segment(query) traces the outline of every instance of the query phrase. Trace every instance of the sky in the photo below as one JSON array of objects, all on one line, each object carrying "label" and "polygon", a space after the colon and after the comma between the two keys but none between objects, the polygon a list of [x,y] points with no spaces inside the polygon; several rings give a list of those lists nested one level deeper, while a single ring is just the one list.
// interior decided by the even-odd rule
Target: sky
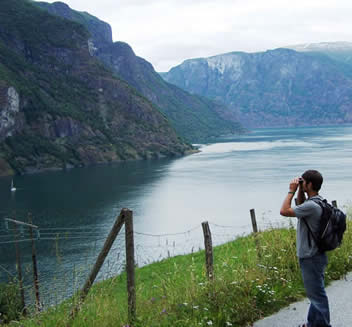
[{"label": "sky", "polygon": [[345,41],[352,42],[352,0],[346,0],[66,0],[65,2],[73,9],[87,12],[110,24],[112,28],[114,41],[122,41],[128,43],[137,55],[152,63],[156,71],[161,72],[167,71],[187,59],[212,56],[233,51],[258,52],[285,46],[306,43]]}]

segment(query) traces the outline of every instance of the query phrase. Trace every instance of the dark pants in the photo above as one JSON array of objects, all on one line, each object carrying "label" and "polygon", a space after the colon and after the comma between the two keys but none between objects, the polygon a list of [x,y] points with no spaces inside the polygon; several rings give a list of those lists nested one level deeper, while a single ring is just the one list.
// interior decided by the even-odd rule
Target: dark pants
[{"label": "dark pants", "polygon": [[308,317],[308,327],[331,327],[330,323],[329,302],[325,291],[324,278],[324,272],[327,265],[327,257],[325,253],[319,253],[309,258],[300,258],[299,260],[303,281],[307,296],[311,303],[309,308]]}]

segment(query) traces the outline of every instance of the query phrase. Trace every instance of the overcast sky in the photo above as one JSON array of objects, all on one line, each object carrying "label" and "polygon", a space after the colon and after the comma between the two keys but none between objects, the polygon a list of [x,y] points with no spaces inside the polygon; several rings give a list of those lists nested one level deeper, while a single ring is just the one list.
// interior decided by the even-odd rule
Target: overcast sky
[{"label": "overcast sky", "polygon": [[[113,40],[127,42],[138,56],[142,57],[151,62],[157,72],[165,71],[187,59],[210,56],[233,51],[244,51],[248,52],[263,51],[287,45],[315,42],[352,41],[352,0],[347,0],[66,0],[65,2],[73,9],[80,11],[86,11],[111,25],[113,33]],[[50,0],[46,2],[56,2]]]}]

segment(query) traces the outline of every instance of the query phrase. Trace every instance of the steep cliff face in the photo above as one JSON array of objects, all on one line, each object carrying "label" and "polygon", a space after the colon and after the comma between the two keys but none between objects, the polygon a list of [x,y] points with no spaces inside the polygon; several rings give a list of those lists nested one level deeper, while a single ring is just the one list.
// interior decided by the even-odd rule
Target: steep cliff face
[{"label": "steep cliff face", "polygon": [[16,125],[19,126],[19,122],[23,122],[23,118],[20,114],[20,99],[19,95],[14,87],[10,86],[10,87],[3,85],[0,89],[0,139],[3,139],[7,137],[11,136],[15,133],[16,129]]},{"label": "steep cliff face", "polygon": [[[135,55],[132,49],[128,44],[121,42],[112,42],[110,38],[103,37],[103,31],[107,30],[107,24],[92,16],[90,19],[82,19],[82,15],[86,16],[86,13],[80,13],[71,9],[62,3],[47,4],[39,3],[41,7],[46,9],[57,16],[68,18],[84,25],[91,34],[91,43],[94,50],[94,54],[104,65],[110,69],[149,100],[155,104],[159,109],[168,119],[177,132],[189,141],[198,142],[216,136],[233,133],[241,133],[243,129],[238,122],[237,116],[226,108],[223,104],[214,102],[196,95],[191,95],[187,92],[165,82],[154,69],[151,64],[142,58]],[[62,7],[59,11],[58,7]]]},{"label": "steep cliff face", "polygon": [[35,6],[28,0],[1,0],[0,6],[0,174],[6,174],[12,171],[21,173],[47,169],[76,166],[109,161],[179,155],[191,150],[191,146],[182,141],[163,115],[148,101],[126,83],[116,77],[99,63],[90,50],[90,35],[82,25],[53,16]]},{"label": "steep cliff face", "polygon": [[232,112],[236,113],[243,124],[248,127],[294,126],[307,125],[348,123],[352,122],[352,89],[351,68],[327,57],[308,54],[286,49],[277,49],[261,53],[255,53],[251,54],[235,52],[208,58],[189,60],[161,75],[165,80],[178,86],[188,91],[221,101],[229,107]]}]

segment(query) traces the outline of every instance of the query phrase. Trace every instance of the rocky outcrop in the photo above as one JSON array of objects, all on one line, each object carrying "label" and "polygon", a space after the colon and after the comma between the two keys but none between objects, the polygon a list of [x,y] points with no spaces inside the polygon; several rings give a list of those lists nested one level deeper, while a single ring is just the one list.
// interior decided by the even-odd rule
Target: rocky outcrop
[{"label": "rocky outcrop", "polygon": [[165,80],[195,94],[199,94],[226,104],[232,112],[238,116],[240,121],[247,127],[303,126],[309,125],[350,123],[352,110],[352,87],[351,68],[326,56],[318,56],[306,53],[300,53],[287,49],[277,49],[259,53],[245,53],[235,52],[208,58],[188,60],[162,75]]},{"label": "rocky outcrop", "polygon": [[23,124],[23,115],[20,115],[20,97],[16,89],[12,86],[6,86],[4,87],[0,87],[0,141],[4,140],[7,137],[12,136],[15,132],[20,130],[20,128]]},{"label": "rocky outcrop", "polygon": [[4,95],[5,100],[1,109],[0,107],[1,112],[0,117],[0,134],[1,140],[8,136],[11,136],[13,128],[15,125],[15,118],[19,111],[19,96],[14,87],[10,87],[5,91],[5,97]]}]

